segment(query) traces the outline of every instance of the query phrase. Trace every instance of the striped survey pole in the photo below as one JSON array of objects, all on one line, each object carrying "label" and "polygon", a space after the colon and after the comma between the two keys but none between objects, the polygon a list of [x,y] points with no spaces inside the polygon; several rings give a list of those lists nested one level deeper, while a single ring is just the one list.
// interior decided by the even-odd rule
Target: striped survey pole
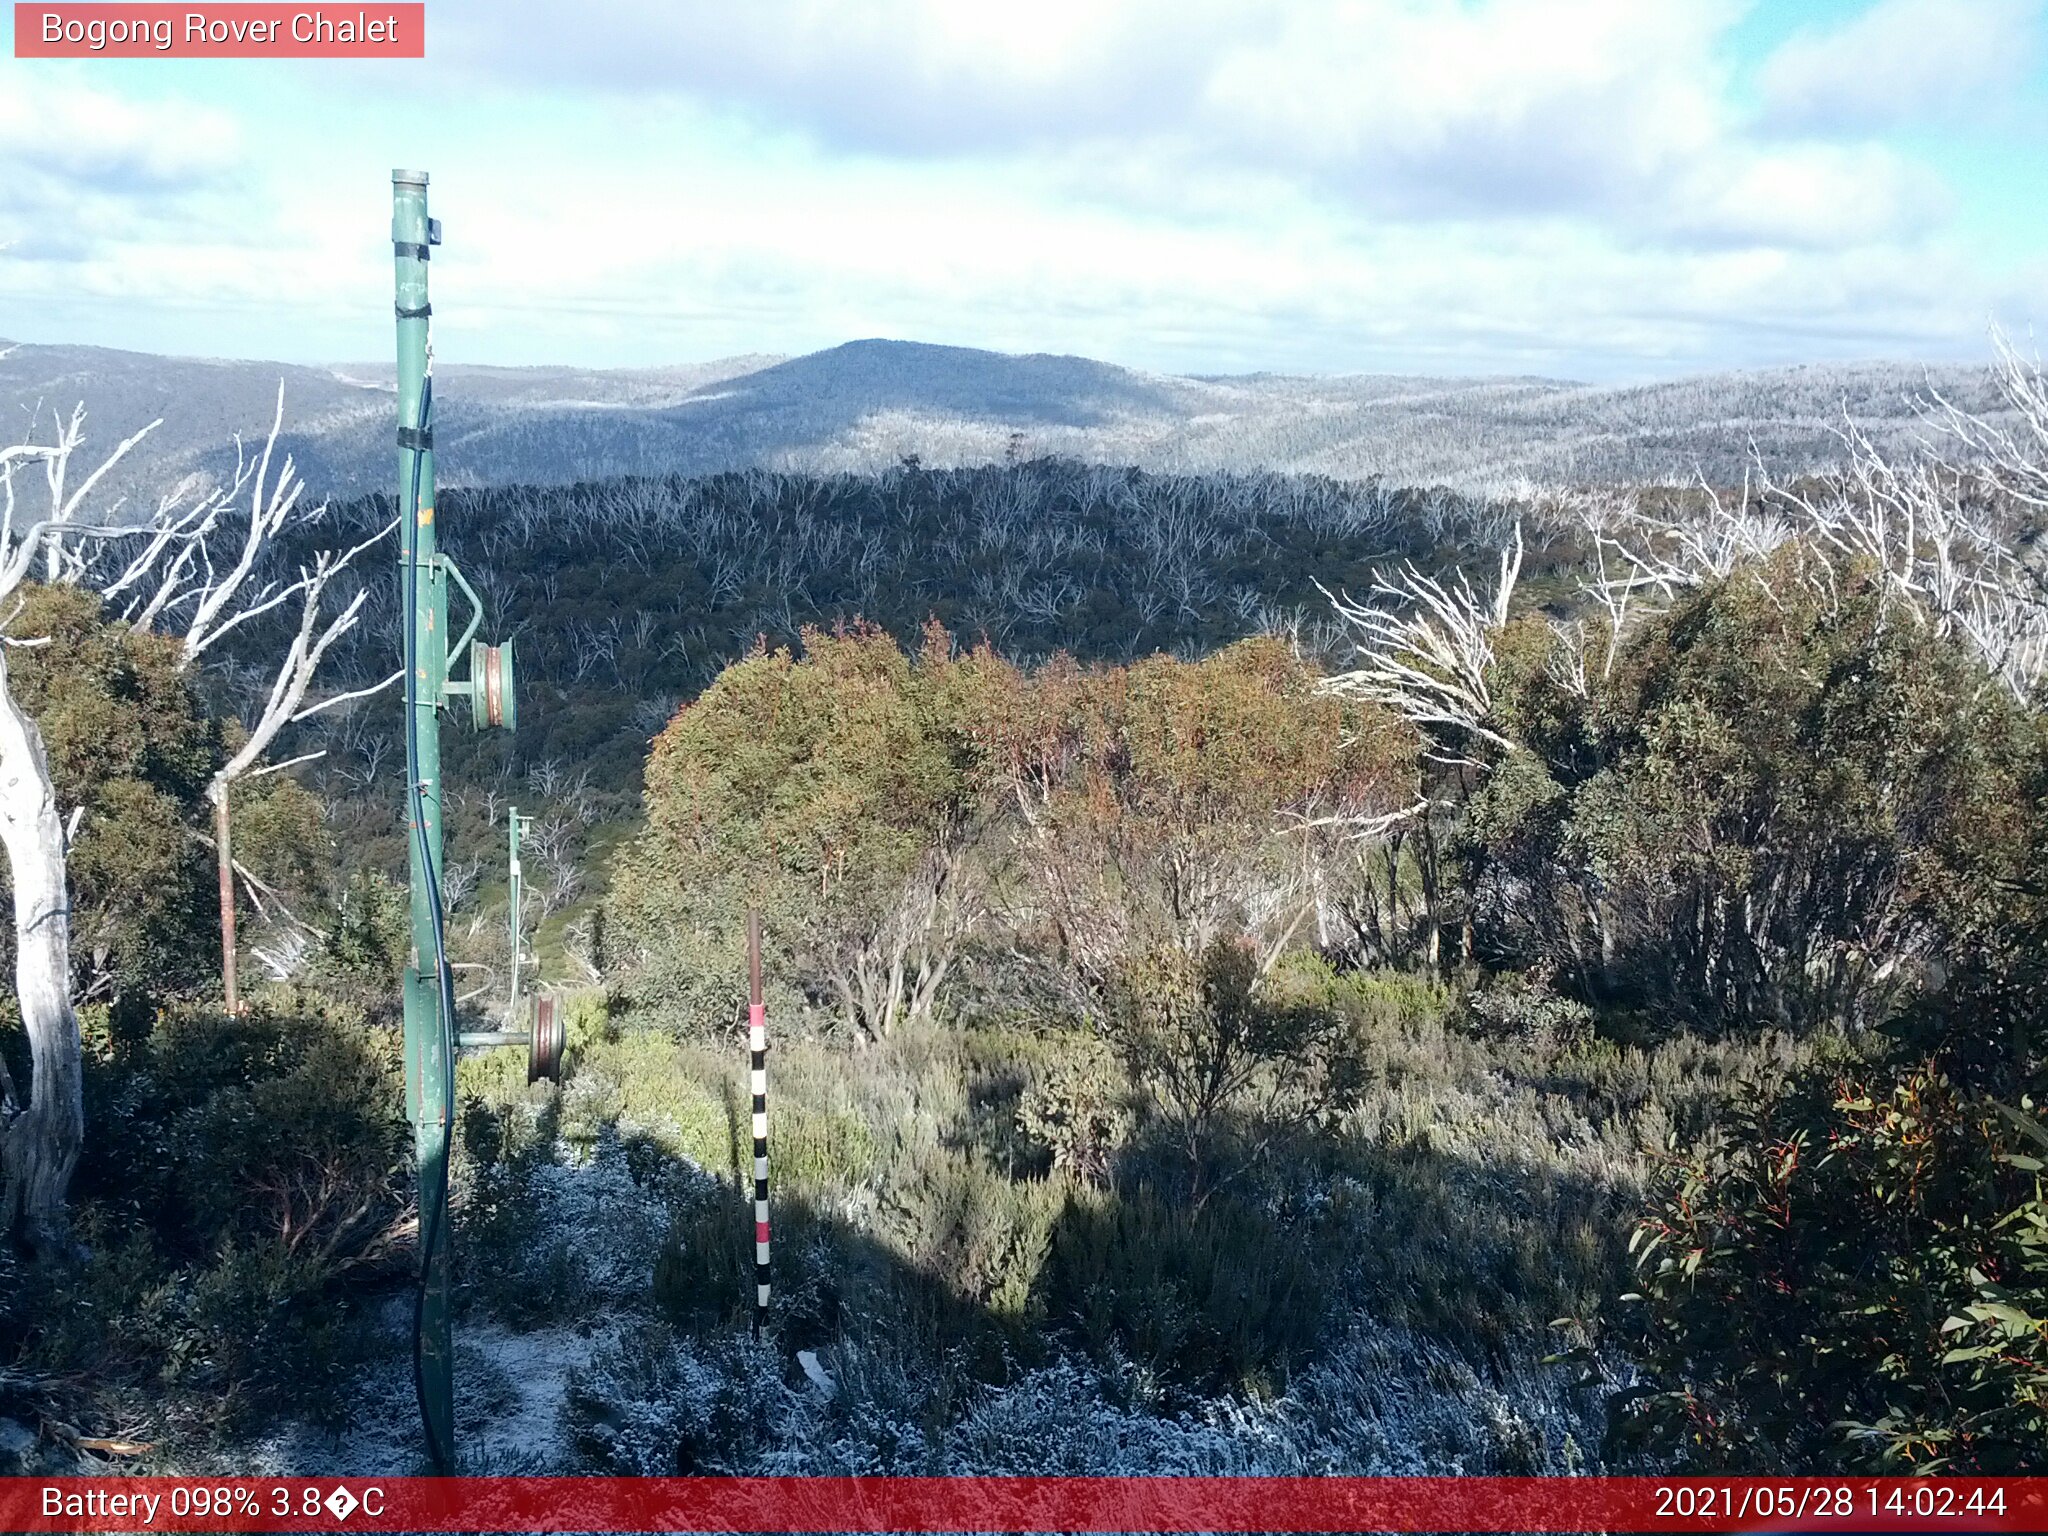
[{"label": "striped survey pole", "polygon": [[749,979],[749,1038],[753,1144],[756,1292],[753,1333],[758,1339],[766,1325],[770,1294],[770,1226],[768,1192],[765,1009],[762,980],[760,919],[758,909],[748,909],[747,932]]}]

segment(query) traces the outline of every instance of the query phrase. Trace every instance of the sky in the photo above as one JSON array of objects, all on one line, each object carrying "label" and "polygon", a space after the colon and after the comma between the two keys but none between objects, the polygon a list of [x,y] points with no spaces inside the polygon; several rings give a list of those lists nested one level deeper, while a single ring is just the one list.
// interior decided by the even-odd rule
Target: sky
[{"label": "sky", "polygon": [[425,60],[19,60],[0,52],[0,338],[307,362],[377,359],[390,351],[389,170],[426,168],[446,240],[433,265],[437,357],[457,362],[645,367],[751,353],[796,354],[871,335],[1022,352],[1072,352],[1159,372],[1509,373],[1623,382],[1730,368],[1861,359],[1968,361],[1986,357],[1994,324],[2022,342],[2048,321],[2048,0],[861,0],[428,0]]}]

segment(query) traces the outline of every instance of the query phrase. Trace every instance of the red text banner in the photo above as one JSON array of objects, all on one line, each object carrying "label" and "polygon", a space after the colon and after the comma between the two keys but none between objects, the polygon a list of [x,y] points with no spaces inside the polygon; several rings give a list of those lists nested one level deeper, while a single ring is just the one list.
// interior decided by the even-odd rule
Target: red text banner
[{"label": "red text banner", "polygon": [[700,1532],[1338,1532],[2048,1531],[2048,1479],[1692,1478],[729,1478],[227,1479],[18,1477],[0,1480],[0,1530],[23,1532]]},{"label": "red text banner", "polygon": [[424,3],[371,3],[325,5],[256,3],[170,4],[75,3],[13,5],[16,58],[268,58],[329,57],[423,58],[425,43]]}]

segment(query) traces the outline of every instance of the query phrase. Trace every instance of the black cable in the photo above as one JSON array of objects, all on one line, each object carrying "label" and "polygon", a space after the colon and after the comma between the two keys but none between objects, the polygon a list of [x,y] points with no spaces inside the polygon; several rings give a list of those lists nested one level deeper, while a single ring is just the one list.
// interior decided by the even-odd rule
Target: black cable
[{"label": "black cable", "polygon": [[[453,1028],[455,1009],[451,970],[447,963],[444,925],[437,875],[431,854],[420,760],[418,728],[417,601],[419,558],[419,514],[424,452],[416,447],[413,452],[410,506],[402,511],[410,519],[405,544],[404,698],[410,809],[420,869],[424,870],[440,1005],[438,1009],[443,1061],[444,1145],[438,1168],[436,1197],[431,1203],[431,1226],[422,1212],[420,1260],[414,1307],[412,1353],[416,1397],[431,1460],[438,1475],[453,1475],[452,1424],[445,1440],[438,1434],[429,1410],[424,1375],[424,1313],[429,1284],[431,1259],[445,1221],[449,1190],[449,1158],[454,1116],[454,1065]],[[424,435],[431,423],[431,373],[424,378],[416,432]]]}]

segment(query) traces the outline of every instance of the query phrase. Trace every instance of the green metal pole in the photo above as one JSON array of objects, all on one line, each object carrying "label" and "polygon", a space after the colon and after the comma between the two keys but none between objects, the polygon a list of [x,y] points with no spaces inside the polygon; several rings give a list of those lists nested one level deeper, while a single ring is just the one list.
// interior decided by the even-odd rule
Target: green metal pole
[{"label": "green metal pole", "polygon": [[513,805],[508,812],[509,838],[510,958],[511,980],[506,1028],[513,1031],[519,1029],[519,1010],[521,955],[521,935],[520,928],[523,874],[520,857],[521,816]]},{"label": "green metal pole", "polygon": [[412,949],[404,976],[404,1027],[408,1114],[414,1128],[418,1166],[422,1274],[418,1318],[418,1389],[428,1448],[439,1471],[454,1471],[449,1229],[446,1205],[453,1020],[444,1017],[438,893],[442,853],[441,780],[438,728],[446,681],[446,592],[440,576],[434,520],[434,468],[431,444],[428,252],[434,232],[427,214],[427,173],[397,170],[392,173],[397,346],[401,605],[407,627],[408,801]]}]

